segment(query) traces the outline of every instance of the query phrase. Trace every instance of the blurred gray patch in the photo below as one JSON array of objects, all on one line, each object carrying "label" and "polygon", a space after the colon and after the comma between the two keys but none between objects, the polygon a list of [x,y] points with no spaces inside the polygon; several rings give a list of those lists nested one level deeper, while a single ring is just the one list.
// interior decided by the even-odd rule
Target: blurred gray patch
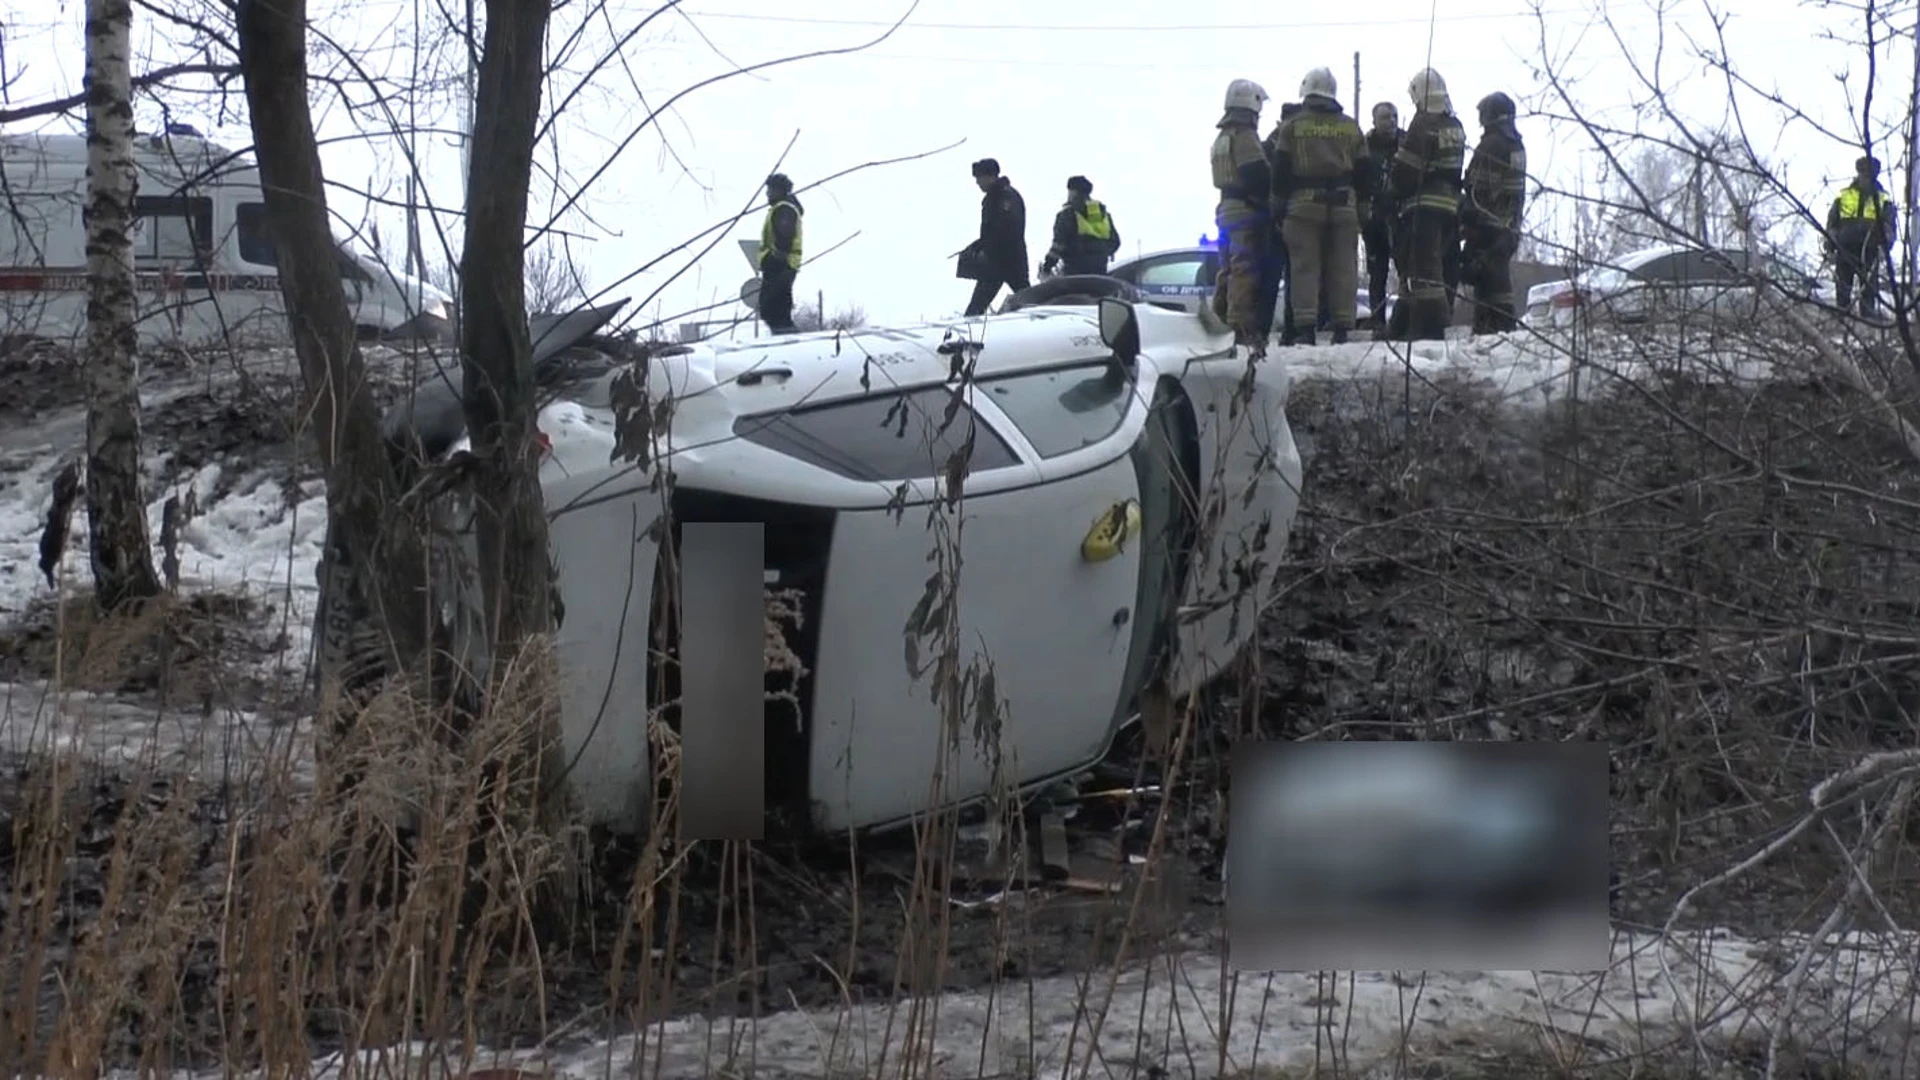
[{"label": "blurred gray patch", "polygon": [[743,840],[763,838],[765,626],[764,575],[764,527],[758,523],[684,523],[681,531],[681,770],[679,804],[681,837],[699,840]]},{"label": "blurred gray patch", "polygon": [[1235,752],[1226,871],[1226,912],[1233,966],[1252,970],[1598,970],[1609,962],[1608,881],[1608,754],[1601,743],[1347,743],[1249,743]]}]

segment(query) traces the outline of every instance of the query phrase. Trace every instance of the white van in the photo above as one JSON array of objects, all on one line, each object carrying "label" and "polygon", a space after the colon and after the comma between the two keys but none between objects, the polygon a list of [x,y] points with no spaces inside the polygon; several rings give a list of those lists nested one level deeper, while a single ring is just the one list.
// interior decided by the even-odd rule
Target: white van
[{"label": "white van", "polygon": [[[252,160],[176,123],[165,134],[136,136],[135,158],[138,180],[132,241],[140,305],[138,335],[142,346],[163,343],[187,346],[235,340],[254,344],[285,343],[289,338],[259,174]],[[87,137],[77,134],[0,135],[0,339],[80,340],[85,334],[88,293],[83,212],[87,197]],[[399,333],[440,338],[451,329],[448,295],[432,285],[391,269],[336,242],[336,257],[350,309],[363,340]]]}]

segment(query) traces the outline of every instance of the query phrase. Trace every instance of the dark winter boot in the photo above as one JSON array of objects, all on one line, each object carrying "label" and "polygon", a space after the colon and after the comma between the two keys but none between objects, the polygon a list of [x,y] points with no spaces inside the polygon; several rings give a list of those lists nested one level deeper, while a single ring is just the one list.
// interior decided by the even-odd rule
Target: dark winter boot
[{"label": "dark winter boot", "polygon": [[1313,347],[1317,344],[1317,334],[1312,330],[1306,330],[1296,333],[1294,341],[1291,344],[1298,346]]},{"label": "dark winter boot", "polygon": [[1418,309],[1413,318],[1414,339],[1434,341],[1445,339],[1447,328],[1451,320],[1447,303],[1444,298],[1416,300],[1414,305]]},{"label": "dark winter boot", "polygon": [[1349,343],[1349,330],[1342,328],[1335,328],[1332,334],[1331,343],[1335,345],[1344,345]]}]

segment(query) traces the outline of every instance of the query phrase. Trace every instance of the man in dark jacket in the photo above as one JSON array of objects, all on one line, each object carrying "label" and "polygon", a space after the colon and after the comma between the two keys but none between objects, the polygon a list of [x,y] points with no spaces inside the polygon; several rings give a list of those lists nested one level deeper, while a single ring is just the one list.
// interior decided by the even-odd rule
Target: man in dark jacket
[{"label": "man in dark jacket", "polygon": [[1422,69],[1409,82],[1409,95],[1416,110],[1404,133],[1391,172],[1393,194],[1400,209],[1394,262],[1400,267],[1401,287],[1387,336],[1425,340],[1443,340],[1450,317],[1446,276],[1446,252],[1457,232],[1466,142],[1464,128],[1452,113],[1451,100],[1441,76],[1431,69]]},{"label": "man in dark jacket", "polygon": [[1826,225],[1825,251],[1835,264],[1837,305],[1843,310],[1850,310],[1855,281],[1859,284],[1859,312],[1866,317],[1874,314],[1877,304],[1880,271],[1895,241],[1894,204],[1879,184],[1880,163],[1870,155],[1856,160],[1856,178],[1832,202]]},{"label": "man in dark jacket", "polygon": [[1092,184],[1085,176],[1072,176],[1067,181],[1068,199],[1054,220],[1052,245],[1040,268],[1041,275],[1050,275],[1058,268],[1068,275],[1104,275],[1121,242],[1111,215],[1103,203],[1091,199]]},{"label": "man in dark jacket", "polygon": [[965,315],[970,317],[984,315],[1004,285],[1015,292],[1029,287],[1028,256],[1025,236],[1026,220],[1024,200],[1001,173],[999,163],[993,158],[983,158],[972,165],[972,173],[978,188],[983,192],[980,236],[962,255],[963,264],[971,262],[977,271],[976,284]]},{"label": "man in dark jacket", "polygon": [[758,301],[759,314],[772,334],[789,334],[797,331],[792,319],[794,286],[802,260],[801,219],[804,211],[793,192],[792,182],[785,174],[775,173],[767,178],[768,209],[763,222],[759,260],[761,280]]},{"label": "man in dark jacket", "polygon": [[1401,137],[1396,106],[1389,100],[1374,105],[1372,112],[1373,125],[1367,136],[1369,156],[1378,171],[1370,214],[1361,227],[1367,258],[1369,300],[1374,328],[1383,327],[1393,251],[1392,228],[1397,211],[1388,180],[1393,160],[1398,151]]},{"label": "man in dark jacket", "polygon": [[1524,145],[1515,125],[1515,104],[1508,95],[1496,91],[1479,101],[1478,112],[1483,134],[1466,169],[1460,219],[1462,246],[1461,282],[1474,287],[1473,334],[1507,333],[1518,328],[1510,263],[1518,249],[1520,225],[1524,208],[1527,163]]}]

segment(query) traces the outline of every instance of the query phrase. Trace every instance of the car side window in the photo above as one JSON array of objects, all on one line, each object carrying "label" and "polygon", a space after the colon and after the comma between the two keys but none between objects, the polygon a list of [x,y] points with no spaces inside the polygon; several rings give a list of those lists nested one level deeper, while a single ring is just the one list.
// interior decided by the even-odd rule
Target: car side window
[{"label": "car side window", "polygon": [[983,380],[978,385],[1009,418],[1043,458],[1050,459],[1091,446],[1110,436],[1122,423],[1135,387],[1122,368],[1110,361],[1104,361]]},{"label": "car side window", "polygon": [[856,400],[738,418],[733,433],[751,442],[857,481],[898,481],[939,476],[952,456],[965,444],[971,430],[974,440],[968,471],[977,472],[1017,465],[1019,460],[1005,440],[962,402],[948,419],[953,390],[943,385],[900,392],[877,392]]},{"label": "car side window", "polygon": [[1139,271],[1137,282],[1143,286],[1193,286],[1201,284],[1201,273],[1206,261],[1186,255],[1148,264]]},{"label": "car side window", "polygon": [[[1704,250],[1687,252],[1685,278],[1691,282],[1705,284],[1738,284],[1742,279],[1741,271],[1736,267],[1744,262],[1745,253],[1731,253]],[[1740,258],[1740,263],[1735,262],[1736,257]]]},{"label": "car side window", "polygon": [[135,200],[131,242],[136,267],[164,264],[205,265],[212,257],[212,201],[207,197],[139,196]]},{"label": "car side window", "polygon": [[1653,259],[1631,272],[1631,277],[1639,282],[1664,285],[1678,284],[1687,280],[1686,266],[1681,253],[1671,253]]}]

